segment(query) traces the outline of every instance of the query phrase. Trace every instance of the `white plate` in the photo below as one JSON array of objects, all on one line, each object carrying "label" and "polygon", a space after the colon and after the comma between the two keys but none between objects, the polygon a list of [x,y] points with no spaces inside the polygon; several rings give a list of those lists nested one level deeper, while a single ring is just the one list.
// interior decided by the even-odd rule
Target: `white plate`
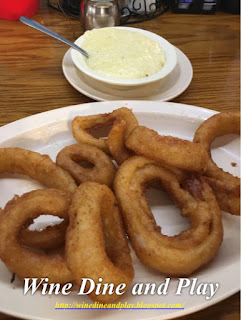
[{"label": "white plate", "polygon": [[[175,295],[178,279],[171,279],[167,295],[145,295],[135,296],[131,294],[131,288],[119,301],[135,304],[139,302],[155,304],[160,303],[173,304],[180,303],[185,305],[183,310],[129,310],[55,310],[56,303],[91,302],[90,298],[76,295],[76,291],[72,291],[68,296],[43,295],[39,292],[32,294],[23,295],[23,284],[16,279],[13,284],[10,283],[11,275],[3,263],[0,263],[0,312],[27,319],[108,319],[147,319],[169,319],[182,316],[205,308],[226,298],[239,290],[240,253],[239,248],[239,218],[223,212],[224,234],[224,240],[218,253],[213,261],[192,275],[190,279],[197,278],[199,283],[219,283],[220,287],[212,299],[206,301],[205,296],[194,294],[190,296],[188,288],[180,295]],[[114,109],[124,106],[132,108],[140,123],[156,130],[163,134],[168,134],[191,140],[195,131],[203,120],[213,115],[215,111],[186,105],[164,102],[132,101],[118,101],[114,102],[101,102],[78,105],[46,112],[20,120],[0,128],[0,146],[19,147],[30,149],[42,153],[48,153],[54,161],[58,152],[65,146],[75,142],[71,132],[71,121],[75,116],[110,112]],[[180,216],[176,207],[169,201],[164,193],[155,192],[151,203],[154,214],[158,223],[167,234],[172,234],[188,226]],[[230,163],[235,162],[239,164],[239,138],[233,136],[228,139],[219,139],[215,146],[213,154],[217,163],[235,175],[239,175],[239,166],[233,167]],[[1,195],[0,200],[1,207],[15,194],[21,194],[40,185],[28,179],[4,175],[0,180]],[[132,251],[135,274],[133,285],[140,282],[160,284],[166,280],[165,276],[142,265]]]},{"label": "white plate", "polygon": [[[144,99],[151,101],[168,101],[175,98],[186,90],[190,83],[192,79],[193,75],[193,71],[192,66],[189,60],[185,54],[180,50],[176,47],[177,55],[177,65],[173,71],[165,80],[162,85],[158,94],[147,97]],[[66,78],[71,85],[77,90],[87,96],[95,100],[100,101],[107,101],[124,99],[127,97],[121,96],[117,96],[116,93],[110,92],[107,94],[97,90],[91,87],[82,79],[80,75],[77,71],[75,66],[72,60],[70,52],[70,48],[66,53],[63,59],[62,66],[63,72]],[[130,100],[143,100],[143,98],[138,98],[133,96]]]}]

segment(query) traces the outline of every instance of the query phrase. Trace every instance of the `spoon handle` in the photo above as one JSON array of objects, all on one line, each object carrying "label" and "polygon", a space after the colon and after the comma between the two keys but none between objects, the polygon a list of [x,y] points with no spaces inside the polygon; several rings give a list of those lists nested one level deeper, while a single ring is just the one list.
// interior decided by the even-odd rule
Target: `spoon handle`
[{"label": "spoon handle", "polygon": [[22,17],[24,16],[20,17],[20,21],[25,24],[38,30],[46,34],[63,42],[80,52],[87,57],[89,57],[87,52],[73,43],[71,42],[67,39],[49,29],[35,21],[26,17]]}]

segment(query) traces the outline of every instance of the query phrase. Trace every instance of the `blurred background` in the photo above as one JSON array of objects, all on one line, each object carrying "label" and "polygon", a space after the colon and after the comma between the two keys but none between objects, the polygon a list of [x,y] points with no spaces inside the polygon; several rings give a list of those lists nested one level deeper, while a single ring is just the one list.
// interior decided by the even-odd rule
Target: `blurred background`
[{"label": "blurred background", "polygon": [[[214,14],[218,11],[224,11],[233,14],[240,14],[240,0],[118,0],[118,4],[121,16],[121,24],[128,24],[151,19],[164,13],[169,10],[172,10],[172,12],[180,14],[184,13],[205,14]],[[80,14],[81,0],[48,0],[48,5],[54,9],[60,11],[62,11],[67,15],[77,18],[79,18]],[[98,2],[103,0],[94,0]]]}]

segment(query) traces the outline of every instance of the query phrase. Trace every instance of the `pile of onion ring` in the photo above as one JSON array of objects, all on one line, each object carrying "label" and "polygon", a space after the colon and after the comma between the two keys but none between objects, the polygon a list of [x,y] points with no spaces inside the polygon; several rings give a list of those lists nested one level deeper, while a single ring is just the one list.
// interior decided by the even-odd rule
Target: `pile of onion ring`
[{"label": "pile of onion ring", "polygon": [[[51,160],[48,156],[20,148],[6,148],[0,149],[0,173],[14,173],[27,175],[45,185],[47,189],[34,190],[21,196],[16,196],[6,204],[4,210],[0,209],[0,257],[11,272],[17,275],[19,279],[30,278],[48,278],[50,282],[64,284],[75,280],[80,284],[81,278],[86,277],[97,280],[98,275],[92,273],[91,268],[83,268],[87,264],[86,255],[93,254],[92,248],[98,247],[94,260],[105,262],[105,273],[99,275],[107,283],[113,283],[115,287],[122,283],[126,283],[126,290],[132,281],[134,274],[129,248],[122,221],[114,194],[106,185],[111,185],[115,176],[116,170],[115,166],[105,153],[93,146],[83,144],[66,147],[60,152],[57,158],[57,164],[67,158],[77,165],[73,160],[77,161],[86,160],[95,164],[93,168],[82,167],[82,163],[77,169],[81,172],[79,180],[70,169],[70,174]],[[39,215],[46,215],[57,216],[65,221],[57,225],[48,227],[42,231],[30,231],[28,228]],[[73,244],[77,245],[75,234],[75,229],[80,227],[78,221],[73,224],[71,217],[71,212],[80,211],[82,206],[82,213],[76,217],[75,212],[73,218],[83,222],[82,227],[86,225],[89,235],[83,232],[82,236],[88,244],[84,246],[80,260],[81,244],[76,251],[68,250]],[[91,294],[92,299],[102,302],[110,302],[116,300],[119,296],[115,294],[108,294],[101,296]],[[72,262],[76,258],[83,267],[78,269],[76,274]],[[98,234],[91,229],[97,227],[96,220],[99,219]],[[94,224],[89,219],[89,213],[93,213]],[[78,189],[74,179],[80,184]],[[91,241],[90,234],[94,235],[92,242]],[[66,250],[60,248],[65,244]],[[91,205],[96,211],[90,210]],[[78,207],[74,208],[74,202]],[[103,182],[105,185],[97,182]]]},{"label": "pile of onion ring", "polygon": [[[67,146],[59,152],[55,163],[46,155],[18,148],[0,148],[0,173],[14,173],[27,175],[43,184],[47,188],[33,191],[21,196],[15,196],[0,212],[0,257],[7,267],[21,279],[26,277],[49,278],[51,282],[75,282],[80,285],[80,278],[90,278],[97,282],[101,277],[105,283],[112,283],[116,286],[125,282],[127,289],[131,284],[134,274],[126,232],[137,256],[144,264],[165,274],[176,276],[188,276],[213,259],[217,253],[223,238],[222,216],[220,209],[235,214],[239,214],[239,179],[217,167],[211,158],[210,149],[211,142],[218,136],[230,133],[240,134],[239,128],[240,114],[236,112],[224,112],[207,119],[196,131],[193,142],[169,136],[162,136],[150,129],[139,125],[137,119],[130,109],[120,108],[110,113],[76,117],[72,123],[73,134],[79,144]],[[164,235],[156,223],[144,193],[148,186],[164,189],[171,197],[183,216],[188,217],[190,221],[190,228],[174,236]],[[29,227],[38,216],[47,214],[57,216],[63,220],[57,225],[48,227],[41,231],[30,231]],[[98,295],[91,293],[89,298],[105,303],[114,301],[119,297],[115,294]],[[95,130],[111,127],[105,139],[95,136]],[[101,263],[102,269],[96,268]]]}]

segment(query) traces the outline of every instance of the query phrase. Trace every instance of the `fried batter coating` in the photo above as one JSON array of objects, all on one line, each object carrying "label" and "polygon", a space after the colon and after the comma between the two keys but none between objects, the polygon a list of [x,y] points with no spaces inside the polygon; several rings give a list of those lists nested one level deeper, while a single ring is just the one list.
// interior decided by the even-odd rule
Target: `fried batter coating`
[{"label": "fried batter coating", "polygon": [[[125,159],[129,157],[129,152],[124,143],[124,138],[128,136],[131,131],[138,125],[138,121],[130,109],[123,107],[113,111],[112,113],[94,115],[86,116],[79,116],[75,117],[72,123],[72,128],[73,134],[75,138],[78,142],[83,142],[94,146],[100,149],[106,153],[112,155],[115,160],[119,163],[123,160],[123,155],[120,158],[120,154],[123,154]],[[106,127],[109,126],[113,126],[114,131],[109,133],[108,137],[113,137],[109,140],[108,138],[106,139],[96,138],[88,132],[91,130],[94,130],[100,128]],[[117,150],[118,146],[121,148]]]},{"label": "fried batter coating", "polygon": [[[0,148],[0,173],[14,173],[26,175],[38,181],[49,188],[54,188],[73,192],[76,190],[77,186],[75,182],[68,172],[59,167],[52,161],[48,155],[43,155],[29,150],[18,148]],[[27,228],[23,230],[20,237],[23,244],[30,247],[38,249],[44,249],[44,250],[57,248],[64,243],[64,236],[66,228],[66,222],[59,225],[50,227],[42,232],[35,231],[31,231]]]},{"label": "fried batter coating", "polygon": [[29,150],[18,148],[0,148],[0,173],[15,173],[27,175],[33,179],[38,181],[49,188],[54,188],[74,192],[77,187],[72,177],[66,171],[59,167],[52,161],[48,155],[43,155]]},{"label": "fried batter coating", "polygon": [[240,134],[240,111],[228,111],[226,112],[222,112],[211,117],[204,121],[197,130],[194,137],[194,143],[203,146],[207,152],[209,156],[207,169],[204,175],[209,184],[212,188],[218,200],[221,209],[232,214],[236,215],[240,215],[240,179],[227,172],[224,171],[216,165],[212,159],[211,154],[211,145],[214,140],[218,137],[229,134]]},{"label": "fried batter coating", "polygon": [[48,251],[49,250],[53,250],[62,247],[65,243],[65,235],[68,224],[68,217],[66,217],[64,221],[58,224],[48,226],[44,229],[40,231],[36,230],[31,230],[27,228],[23,229],[20,234],[20,240],[21,244],[31,248]]},{"label": "fried batter coating", "polygon": [[113,157],[114,159],[117,163],[119,165],[121,164],[131,156],[135,153],[128,149],[127,149],[125,145],[125,137],[127,132],[127,124],[125,120],[120,117],[117,117],[112,128],[109,133],[108,138],[108,145],[110,153]]},{"label": "fried batter coating", "polygon": [[[111,187],[115,176],[116,169],[110,158],[101,150],[91,145],[84,143],[77,144],[68,146],[61,150],[57,156],[56,161],[57,165],[69,172],[73,178],[77,181],[78,184],[88,181],[95,181],[108,186]],[[81,165],[81,161],[85,160],[94,165],[94,168],[86,168]]]},{"label": "fried batter coating", "polygon": [[[133,247],[139,259],[146,265],[168,275],[181,276],[187,276],[214,258],[222,242],[223,232],[221,213],[211,189],[202,177],[191,176],[188,180],[182,182],[186,187],[182,187],[176,176],[172,172],[149,159],[139,156],[134,156],[123,163],[118,170],[114,183],[115,194],[121,209],[123,215],[126,228]],[[175,203],[180,209],[183,216],[190,218],[190,228],[174,236],[167,236],[162,234],[159,227],[156,223],[150,208],[144,194],[144,187],[147,182],[157,179],[161,181],[162,186],[173,199]]]},{"label": "fried batter coating", "polygon": [[72,275],[67,266],[64,255],[60,254],[46,254],[38,253],[22,246],[19,240],[20,233],[26,224],[39,216],[44,214],[57,216],[61,218],[67,218],[68,214],[68,210],[72,199],[72,194],[61,190],[53,189],[40,189],[25,194],[20,197],[14,197],[14,199],[7,204],[0,219],[0,257],[11,272],[16,274],[20,279],[29,278],[49,278],[50,282],[65,284],[73,280]]},{"label": "fried batter coating", "polygon": [[159,163],[167,166],[174,167],[185,170],[199,172],[204,172],[206,168],[207,164],[208,157],[207,153],[202,146],[193,143],[189,141],[170,136],[161,136],[155,131],[143,126],[138,126],[130,133],[126,140],[126,147],[138,154],[142,155]]},{"label": "fried batter coating", "polygon": [[[133,278],[134,274],[130,253],[122,222],[116,202],[115,196],[107,186],[99,184],[95,182],[85,182],[78,187],[69,210],[69,216],[70,222],[66,236],[66,255],[67,263],[73,275],[76,282],[81,286],[82,278],[91,278],[95,283],[99,283],[99,278],[103,279],[102,283],[113,283],[115,288],[121,283],[125,283],[128,288]],[[113,294],[98,295],[93,292],[89,294],[93,300],[105,303],[112,302],[120,297],[115,293]]]}]

